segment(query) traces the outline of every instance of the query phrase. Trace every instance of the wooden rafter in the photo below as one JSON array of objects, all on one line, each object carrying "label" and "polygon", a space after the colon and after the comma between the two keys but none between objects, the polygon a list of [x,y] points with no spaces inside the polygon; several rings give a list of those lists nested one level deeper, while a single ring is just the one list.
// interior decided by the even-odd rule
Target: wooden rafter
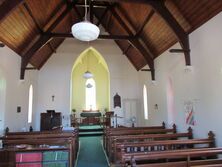
[{"label": "wooden rafter", "polygon": [[12,11],[21,4],[24,3],[24,0],[4,0],[0,6],[0,23],[9,15],[10,15],[11,12],[14,12]]},{"label": "wooden rafter", "polygon": [[169,26],[176,36],[183,50],[188,50],[188,52],[184,52],[186,65],[191,65],[190,53],[189,38],[185,31],[183,29],[173,16],[166,7],[165,5],[165,1],[163,0],[93,0],[96,2],[113,2],[111,3],[117,2],[122,3],[120,2],[137,3],[148,4],[161,16],[168,26]]},{"label": "wooden rafter", "polygon": [[[93,2],[93,7],[96,8],[106,8],[110,5],[98,3],[94,1]],[[85,5],[85,4],[80,2],[76,2],[75,5],[77,8],[85,8],[85,7],[89,8],[91,6],[89,5]]]},{"label": "wooden rafter", "polygon": [[40,34],[44,33],[43,32],[43,31],[39,24],[35,18],[32,12],[26,2],[24,3],[23,4],[23,5],[29,14],[35,24],[35,25],[37,28]]},{"label": "wooden rafter", "polygon": [[[151,70],[152,68],[151,77],[152,75],[152,80],[155,80],[155,73],[154,66],[154,62],[152,58],[152,57],[140,43],[139,40],[135,39],[131,39],[133,40],[129,40],[129,41],[134,48],[136,49],[142,54],[150,68]],[[126,24],[122,19],[117,13],[115,10],[116,9],[111,9],[111,11],[113,15],[118,22],[126,31],[129,35],[134,35]]]},{"label": "wooden rafter", "polygon": [[48,45],[52,52],[55,53],[56,53],[56,49],[54,48],[50,42],[48,42]]},{"label": "wooden rafter", "polygon": [[105,10],[102,15],[99,19],[96,25],[98,26],[102,23],[101,22],[104,18],[110,9],[110,8],[114,6],[108,6]]},{"label": "wooden rafter", "polygon": [[[109,26],[105,26],[106,24],[102,22],[101,23],[103,27],[104,27],[107,32],[111,34],[108,28],[107,30],[107,27]],[[125,57],[129,58],[128,59],[137,70],[139,70],[128,56]],[[118,42],[119,41],[115,40],[113,41],[118,45],[121,50],[123,50],[121,46]],[[99,19],[99,17],[96,12],[94,13],[96,18]],[[125,54],[127,55],[127,53]]]},{"label": "wooden rafter", "polygon": [[[138,72],[139,70],[139,68],[137,67],[129,56],[128,52],[124,53],[126,54],[123,53],[131,63],[135,68]],[[119,41],[115,41],[115,42],[121,50],[123,50],[122,46],[117,42]]]},{"label": "wooden rafter", "polygon": [[167,1],[165,4],[167,8],[167,9],[171,11],[171,10],[175,10],[175,12],[177,16],[177,18],[178,18],[184,23],[185,27],[190,30],[192,27],[191,23],[189,21],[181,11],[175,1]]},{"label": "wooden rafter", "polygon": [[129,50],[132,46],[130,43],[127,48],[123,51],[123,54],[127,54]]},{"label": "wooden rafter", "polygon": [[154,10],[151,10],[151,11],[146,18],[139,30],[137,31],[136,36],[140,36],[144,28],[148,23],[154,14],[155,13]]},{"label": "wooden rafter", "polygon": [[79,11],[74,4],[73,8],[75,11],[76,12],[78,21],[82,21],[83,19],[83,17]]},{"label": "wooden rafter", "polygon": [[[31,59],[34,54],[49,42],[52,38],[49,36],[41,36],[33,46],[23,55],[22,60],[21,66],[20,79],[24,79],[25,73],[25,69]],[[46,32],[51,32],[61,21],[68,13],[71,10],[72,6],[67,6],[66,8],[60,15],[50,26],[47,30]]]},{"label": "wooden rafter", "polygon": [[32,48],[28,50],[24,56],[23,58],[22,56],[21,70],[20,75],[20,79],[24,79],[26,66],[27,66],[30,60],[34,54],[48,43],[51,39],[50,37],[46,36],[41,36],[37,42],[31,47]]},{"label": "wooden rafter", "polygon": [[135,36],[141,39],[144,44],[145,44],[147,52],[154,60],[155,56],[149,48],[149,46],[147,41],[142,35],[141,37],[141,33],[143,29],[148,22],[151,17],[153,16],[153,12],[151,11],[146,18],[143,24],[139,29],[140,30],[136,30],[136,27],[129,18],[126,12],[121,8],[119,7],[121,6],[117,6],[118,8],[118,9],[127,21],[132,28],[133,30],[136,34]]},{"label": "wooden rafter", "polygon": [[174,33],[178,39],[178,40],[180,44],[183,49],[188,51],[184,52],[186,65],[191,65],[190,53],[189,38],[185,31],[184,30],[176,20],[170,12],[166,7],[163,0],[156,1],[154,0],[150,0],[149,3],[156,12],[161,16],[171,29]]},{"label": "wooden rafter", "polygon": [[[111,12],[110,13],[108,16],[108,18],[106,22],[106,26],[109,27],[110,27],[112,16],[113,16]],[[112,8],[108,9],[111,10],[111,9]]]},{"label": "wooden rafter", "polygon": [[53,11],[50,16],[47,20],[46,23],[48,24],[44,25],[43,31],[44,30],[45,31],[51,26],[52,22],[52,20],[53,22],[56,15],[57,17],[57,15],[62,8],[62,7],[66,5],[66,0],[62,0]]}]

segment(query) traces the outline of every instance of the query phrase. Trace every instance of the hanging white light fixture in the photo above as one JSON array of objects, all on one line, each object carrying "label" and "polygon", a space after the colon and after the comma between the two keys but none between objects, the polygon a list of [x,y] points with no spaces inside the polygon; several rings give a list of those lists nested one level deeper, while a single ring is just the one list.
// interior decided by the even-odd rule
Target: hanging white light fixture
[{"label": "hanging white light fixture", "polygon": [[83,74],[83,76],[85,79],[89,79],[93,77],[93,74],[91,72],[87,71]]},{"label": "hanging white light fixture", "polygon": [[97,39],[99,35],[100,31],[100,29],[95,25],[88,21],[87,20],[87,7],[86,0],[85,1],[85,17],[84,21],[74,24],[71,29],[72,31],[72,35],[77,39],[83,41],[92,41]]},{"label": "hanging white light fixture", "polygon": [[86,55],[86,59],[87,59],[86,61],[87,65],[86,63],[87,67],[86,71],[83,75],[83,76],[85,79],[89,79],[93,77],[93,75],[88,69],[89,64],[88,60],[88,55]]}]

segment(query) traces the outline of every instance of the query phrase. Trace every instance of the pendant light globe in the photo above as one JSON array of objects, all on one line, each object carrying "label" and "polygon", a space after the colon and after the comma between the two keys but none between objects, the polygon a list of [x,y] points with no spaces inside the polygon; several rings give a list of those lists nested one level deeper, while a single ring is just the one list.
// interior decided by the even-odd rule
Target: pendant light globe
[{"label": "pendant light globe", "polygon": [[73,25],[71,29],[72,31],[72,35],[77,39],[81,41],[85,41],[87,42],[95,40],[98,38],[100,31],[100,29],[95,25],[88,21],[84,21],[77,23]]}]

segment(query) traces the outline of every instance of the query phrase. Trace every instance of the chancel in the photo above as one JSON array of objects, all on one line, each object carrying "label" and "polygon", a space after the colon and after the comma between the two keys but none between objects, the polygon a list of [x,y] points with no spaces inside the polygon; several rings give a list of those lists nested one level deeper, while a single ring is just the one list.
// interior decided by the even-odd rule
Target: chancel
[{"label": "chancel", "polygon": [[222,166],[222,133],[221,128],[222,66],[221,46],[222,42],[222,0],[46,0],[0,0],[0,167],[101,167],[114,166],[130,167],[164,167],[168,166],[179,167],[205,167]]}]

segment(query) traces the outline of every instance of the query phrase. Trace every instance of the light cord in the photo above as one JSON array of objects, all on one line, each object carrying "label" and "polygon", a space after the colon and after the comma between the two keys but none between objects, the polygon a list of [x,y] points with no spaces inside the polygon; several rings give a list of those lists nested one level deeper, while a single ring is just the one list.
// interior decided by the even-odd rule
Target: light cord
[{"label": "light cord", "polygon": [[85,0],[85,21],[87,21],[87,0]]}]

